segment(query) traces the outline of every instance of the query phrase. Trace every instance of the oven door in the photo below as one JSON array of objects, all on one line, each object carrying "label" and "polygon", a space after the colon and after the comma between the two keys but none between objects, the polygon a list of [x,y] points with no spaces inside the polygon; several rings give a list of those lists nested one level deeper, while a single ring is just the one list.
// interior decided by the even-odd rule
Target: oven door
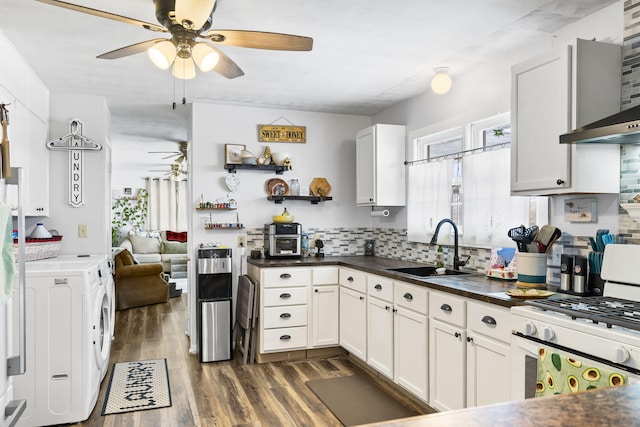
[{"label": "oven door", "polygon": [[605,372],[610,370],[619,371],[627,375],[627,383],[635,383],[640,381],[640,373],[638,370],[607,362],[601,359],[592,357],[580,352],[575,352],[553,344],[536,340],[514,333],[511,337],[511,400],[520,400],[536,397],[538,355],[538,351],[541,347],[552,348],[553,352],[561,355],[563,359],[569,357],[580,361],[585,365],[593,366]]}]

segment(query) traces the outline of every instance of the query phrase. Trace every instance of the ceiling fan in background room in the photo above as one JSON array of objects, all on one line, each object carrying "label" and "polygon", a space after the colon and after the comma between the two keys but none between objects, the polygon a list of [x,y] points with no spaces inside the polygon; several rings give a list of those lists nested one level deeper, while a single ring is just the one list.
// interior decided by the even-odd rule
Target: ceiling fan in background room
[{"label": "ceiling fan in background room", "polygon": [[160,33],[169,33],[172,38],[156,38],[137,43],[102,54],[97,57],[103,59],[116,59],[147,51],[153,63],[161,69],[167,69],[173,65],[173,75],[180,79],[192,79],[196,76],[195,65],[203,72],[214,71],[227,78],[231,79],[245,75],[239,66],[213,44],[218,44],[258,49],[296,51],[311,51],[313,43],[312,38],[302,36],[268,32],[240,30],[224,30],[210,29],[212,25],[212,16],[217,6],[217,0],[153,0],[156,11],[156,18],[161,25],[151,23],[83,6],[56,0],[36,0],[44,3],[104,18],[139,26],[148,30]]},{"label": "ceiling fan in background room", "polygon": [[181,164],[175,163],[168,165],[170,169],[153,169],[148,172],[165,172],[165,177],[169,177],[173,181],[180,181],[186,179],[188,175],[188,171],[186,169],[182,168]]},{"label": "ceiling fan in background room", "polygon": [[184,141],[177,142],[178,146],[178,151],[148,151],[149,154],[171,154],[161,159],[167,159],[175,157],[175,163],[180,164],[186,164],[187,156],[187,150],[188,142]]}]

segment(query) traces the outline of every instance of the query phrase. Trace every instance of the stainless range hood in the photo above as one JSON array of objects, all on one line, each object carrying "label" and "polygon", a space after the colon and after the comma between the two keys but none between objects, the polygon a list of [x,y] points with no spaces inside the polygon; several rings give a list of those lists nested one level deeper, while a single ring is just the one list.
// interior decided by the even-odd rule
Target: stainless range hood
[{"label": "stainless range hood", "polygon": [[640,144],[640,105],[638,105],[587,125],[564,134],[560,135],[560,144],[575,143],[589,143]]}]

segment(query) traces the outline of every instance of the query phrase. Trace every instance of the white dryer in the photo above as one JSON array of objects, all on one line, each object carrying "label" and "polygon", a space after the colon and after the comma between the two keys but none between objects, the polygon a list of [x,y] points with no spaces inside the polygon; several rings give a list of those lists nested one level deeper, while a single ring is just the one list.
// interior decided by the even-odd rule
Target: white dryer
[{"label": "white dryer", "polygon": [[107,310],[107,315],[103,316],[105,321],[109,321],[105,333],[109,335],[105,338],[106,349],[103,349],[105,358],[101,374],[101,381],[103,381],[108,371],[111,346],[114,337],[115,315],[115,285],[113,277],[113,268],[112,270],[113,259],[105,257],[100,261],[100,284],[105,290],[108,306],[102,308]]},{"label": "white dryer", "polygon": [[79,258],[74,256],[62,256],[57,258],[26,263],[26,321],[27,335],[26,374],[14,378],[14,398],[27,399],[27,408],[19,421],[18,426],[40,426],[80,422],[88,418],[97,402],[103,367],[107,364],[110,350],[110,324],[109,303],[104,286],[100,285],[100,265],[102,257]]}]

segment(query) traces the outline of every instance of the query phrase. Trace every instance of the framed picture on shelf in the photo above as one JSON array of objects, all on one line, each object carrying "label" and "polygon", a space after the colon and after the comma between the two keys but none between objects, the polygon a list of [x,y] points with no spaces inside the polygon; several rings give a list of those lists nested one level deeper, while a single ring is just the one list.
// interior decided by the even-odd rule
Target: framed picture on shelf
[{"label": "framed picture on shelf", "polygon": [[242,164],[241,158],[241,154],[242,150],[245,150],[246,146],[238,144],[225,144],[225,164]]}]

